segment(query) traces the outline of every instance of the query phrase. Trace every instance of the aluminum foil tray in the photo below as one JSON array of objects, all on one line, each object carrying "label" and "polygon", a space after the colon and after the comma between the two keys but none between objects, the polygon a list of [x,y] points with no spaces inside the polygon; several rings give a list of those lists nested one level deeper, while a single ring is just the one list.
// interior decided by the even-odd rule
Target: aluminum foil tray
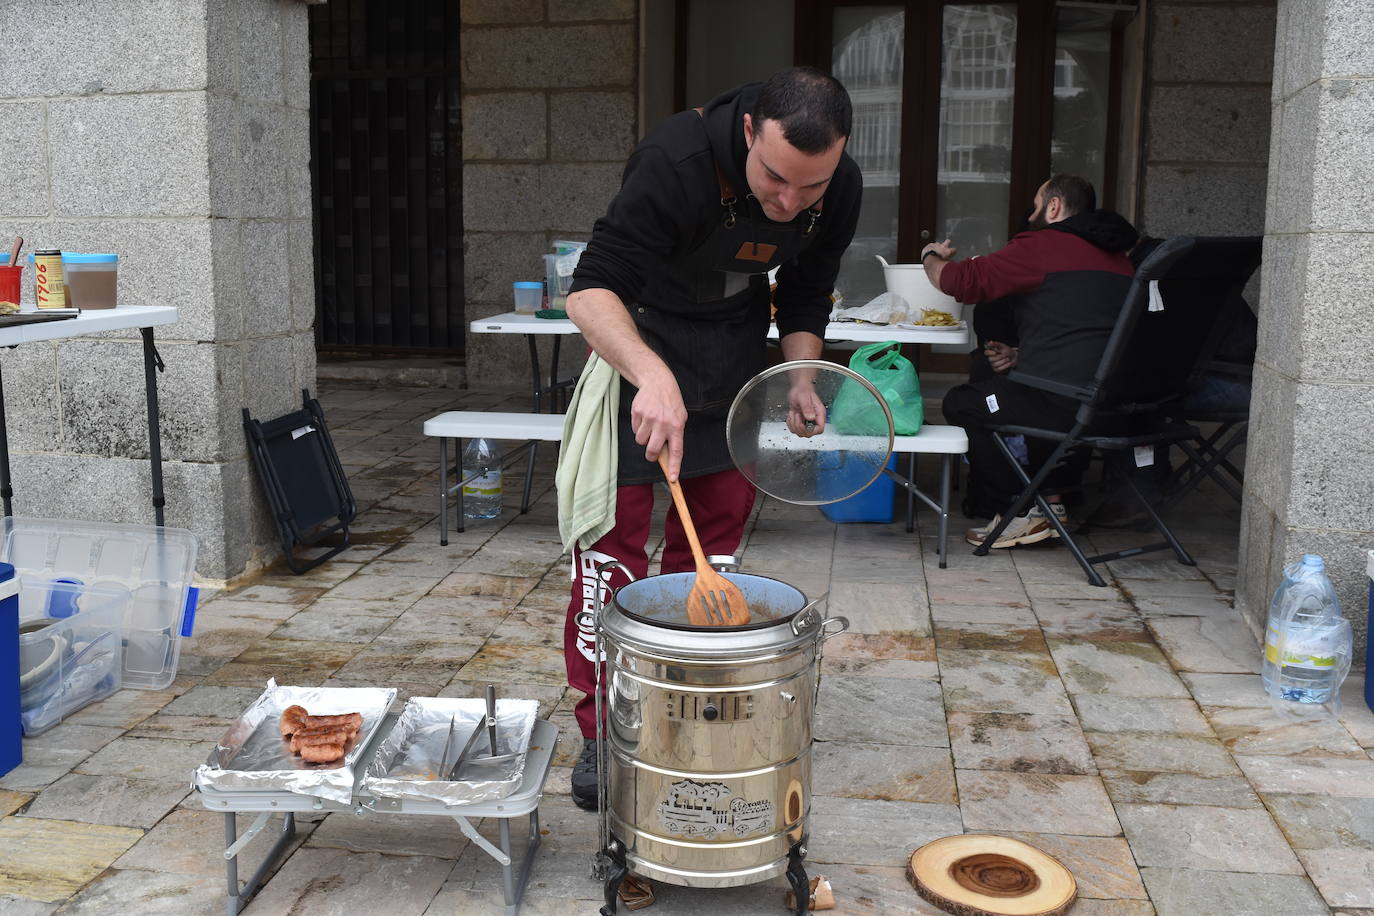
[{"label": "aluminum foil tray", "polygon": [[[280,686],[270,679],[264,692],[217,742],[206,763],[196,769],[192,785],[219,790],[251,790],[284,791],[349,803],[356,780],[355,767],[398,693],[395,688],[347,688]],[[291,753],[288,742],[279,733],[279,715],[291,705],[301,705],[313,715],[336,715],[357,711],[363,716],[363,725],[340,761],[324,764],[312,764]]]},{"label": "aluminum foil tray", "polygon": [[374,796],[408,800],[437,801],[448,806],[503,799],[513,793],[521,783],[530,739],[539,709],[536,700],[497,699],[497,755],[517,754],[508,760],[485,764],[481,758],[491,755],[487,734],[480,734],[455,780],[447,780],[440,771],[452,722],[454,740],[448,751],[450,769],[473,730],[484,722],[486,711],[484,698],[422,698],[410,697],[395,725],[384,738],[364,777],[363,790]]}]

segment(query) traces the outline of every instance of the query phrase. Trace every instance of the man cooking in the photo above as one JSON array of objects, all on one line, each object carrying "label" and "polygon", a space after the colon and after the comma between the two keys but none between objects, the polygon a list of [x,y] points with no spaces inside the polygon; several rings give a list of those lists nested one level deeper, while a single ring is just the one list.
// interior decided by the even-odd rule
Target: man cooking
[{"label": "man cooking", "polygon": [[[725,440],[725,418],[736,392],[763,368],[770,317],[769,271],[779,267],[774,301],[783,357],[789,360],[820,357],[839,262],[852,237],[859,213],[862,182],[858,167],[844,151],[852,120],[850,97],[835,79],[813,68],[792,68],[718,96],[703,108],[673,115],[647,135],[626,163],[620,190],[595,228],[574,276],[566,310],[599,358],[620,374],[614,527],[588,548],[574,547],[572,593],[565,626],[565,658],[569,685],[587,694],[575,707],[585,746],[572,776],[572,798],[584,809],[597,805],[595,679],[599,652],[582,611],[597,588],[595,568],[617,559],[638,578],[648,572],[647,541],[656,483],[665,479],[657,459],[666,452],[669,477],[680,480],[704,552],[729,555],[737,549],[754,500],[754,487],[734,468]],[[669,508],[661,572],[691,571],[695,566],[676,510]],[[824,421],[824,409],[810,386],[798,383],[791,392],[789,424],[796,432]],[[611,589],[629,581],[617,570],[608,581]]]}]

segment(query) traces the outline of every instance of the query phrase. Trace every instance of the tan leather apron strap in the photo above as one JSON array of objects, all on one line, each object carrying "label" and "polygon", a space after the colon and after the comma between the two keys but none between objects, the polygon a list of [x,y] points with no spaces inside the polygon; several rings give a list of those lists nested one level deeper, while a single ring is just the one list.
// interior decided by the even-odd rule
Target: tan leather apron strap
[{"label": "tan leather apron strap", "polygon": [[[713,165],[715,169],[720,195],[720,202],[727,212],[724,221],[725,228],[732,228],[737,220],[735,209],[737,198],[730,182],[713,156]],[[704,108],[697,107],[693,109],[704,122]]]}]

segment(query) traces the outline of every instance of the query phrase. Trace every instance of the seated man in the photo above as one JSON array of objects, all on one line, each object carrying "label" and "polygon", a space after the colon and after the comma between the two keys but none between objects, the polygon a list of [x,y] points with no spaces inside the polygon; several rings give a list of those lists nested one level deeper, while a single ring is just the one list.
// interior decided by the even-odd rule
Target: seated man
[{"label": "seated man", "polygon": [[[929,279],[938,289],[966,304],[1009,297],[1019,339],[1016,348],[994,340],[987,343],[991,377],[952,388],[942,404],[946,422],[963,427],[969,436],[968,462],[997,505],[1008,506],[1024,486],[995,445],[989,425],[1013,424],[1065,431],[1073,425],[1078,401],[1011,381],[1006,375],[1013,367],[1027,374],[1072,385],[1090,383],[1134,274],[1128,253],[1138,237],[1133,227],[1117,213],[1097,209],[1093,185],[1079,176],[1059,174],[1044,183],[1036,192],[1030,230],[1017,234],[998,252],[956,263],[950,241],[928,244],[921,255]],[[1034,505],[1027,514],[1013,520],[992,547],[1003,548],[1057,537],[1057,533]],[[1057,468],[1046,482],[1047,500],[1062,521],[1065,517],[1059,491],[1076,485],[1082,473],[1082,465]],[[1054,449],[1053,441],[1026,437],[1031,468],[1039,468]],[[969,529],[965,539],[977,546],[1000,519],[995,517],[990,527]]]}]

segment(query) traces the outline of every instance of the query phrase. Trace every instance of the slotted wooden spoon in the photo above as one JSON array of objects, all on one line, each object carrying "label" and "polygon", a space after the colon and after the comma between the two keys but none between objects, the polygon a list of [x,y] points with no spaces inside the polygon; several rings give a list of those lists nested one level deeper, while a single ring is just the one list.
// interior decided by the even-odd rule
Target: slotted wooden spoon
[{"label": "slotted wooden spoon", "polygon": [[659,461],[685,531],[696,565],[695,579],[687,598],[688,622],[695,626],[740,626],[750,622],[750,612],[742,592],[707,563],[681,489],[680,483],[669,478],[668,454],[665,448],[659,455]]}]

